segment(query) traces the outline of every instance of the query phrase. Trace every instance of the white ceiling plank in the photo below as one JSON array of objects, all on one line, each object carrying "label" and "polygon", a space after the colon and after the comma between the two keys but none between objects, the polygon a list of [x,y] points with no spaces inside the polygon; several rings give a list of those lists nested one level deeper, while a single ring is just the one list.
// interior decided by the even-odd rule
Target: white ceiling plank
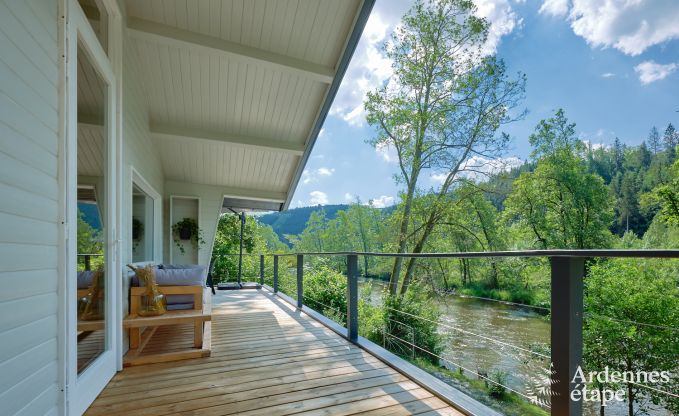
[{"label": "white ceiling plank", "polygon": [[282,141],[262,138],[242,136],[230,136],[222,133],[214,132],[198,129],[194,129],[158,124],[151,124],[151,134],[156,137],[160,138],[190,140],[195,140],[226,143],[276,152],[283,152],[301,156],[304,151],[304,145]]},{"label": "white ceiling plank", "polygon": [[201,50],[208,53],[224,55],[233,59],[239,59],[279,70],[289,71],[328,84],[334,79],[334,69],[313,63],[244,45],[213,37],[142,19],[130,18],[128,22],[128,30],[132,36],[138,39],[163,43],[175,46],[184,47]]}]

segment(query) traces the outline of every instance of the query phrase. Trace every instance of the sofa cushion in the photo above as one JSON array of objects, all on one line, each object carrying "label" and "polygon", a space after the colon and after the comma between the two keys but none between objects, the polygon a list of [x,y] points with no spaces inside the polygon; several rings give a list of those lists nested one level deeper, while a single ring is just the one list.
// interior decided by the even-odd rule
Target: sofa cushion
[{"label": "sofa cushion", "polygon": [[77,288],[80,289],[85,289],[89,288],[92,283],[94,271],[83,271],[77,273]]},{"label": "sofa cushion", "polygon": [[181,269],[157,269],[155,274],[157,283],[161,286],[205,286],[205,267],[199,266],[200,267]]}]

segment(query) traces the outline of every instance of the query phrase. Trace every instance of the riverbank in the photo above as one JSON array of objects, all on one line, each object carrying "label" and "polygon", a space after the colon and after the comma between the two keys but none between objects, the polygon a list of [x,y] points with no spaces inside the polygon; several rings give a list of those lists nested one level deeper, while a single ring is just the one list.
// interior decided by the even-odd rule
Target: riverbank
[{"label": "riverbank", "polygon": [[499,394],[497,398],[493,397],[488,383],[482,380],[468,377],[463,373],[449,369],[445,367],[433,365],[425,360],[420,359],[408,360],[448,384],[503,414],[509,416],[548,416],[549,412],[539,407],[528,402],[523,398],[517,394],[509,391],[505,391]]}]

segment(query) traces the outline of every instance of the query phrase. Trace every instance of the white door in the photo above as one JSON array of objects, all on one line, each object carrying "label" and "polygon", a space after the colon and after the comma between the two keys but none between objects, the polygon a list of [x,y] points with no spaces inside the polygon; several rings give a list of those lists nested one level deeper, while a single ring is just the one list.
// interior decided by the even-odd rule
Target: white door
[{"label": "white door", "polygon": [[85,411],[118,370],[120,351],[120,275],[119,206],[120,148],[117,80],[110,57],[119,50],[119,32],[113,29],[112,17],[120,17],[114,1],[85,2],[86,14],[77,0],[63,0],[65,20],[64,45],[66,59],[64,100],[65,134],[66,238],[66,249],[64,267],[66,276],[65,295],[65,375],[66,383],[65,406],[67,415],[80,415]]}]

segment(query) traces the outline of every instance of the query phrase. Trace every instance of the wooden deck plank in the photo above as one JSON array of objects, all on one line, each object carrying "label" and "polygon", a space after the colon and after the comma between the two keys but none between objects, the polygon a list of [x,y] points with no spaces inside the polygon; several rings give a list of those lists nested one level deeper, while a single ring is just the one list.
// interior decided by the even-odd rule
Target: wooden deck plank
[{"label": "wooden deck plank", "polygon": [[[462,415],[435,396],[365,351],[352,344],[291,306],[258,291],[233,291],[214,295],[210,333],[212,356],[169,363],[158,363],[129,368],[117,374],[88,410],[87,415],[135,414],[152,416],[172,414],[199,415],[258,414],[273,415],[299,413],[319,415],[380,414],[410,414],[421,413]],[[186,345],[180,341],[162,342],[162,334],[192,334],[191,325],[161,326],[153,337],[147,341],[146,349],[170,352]]]}]

